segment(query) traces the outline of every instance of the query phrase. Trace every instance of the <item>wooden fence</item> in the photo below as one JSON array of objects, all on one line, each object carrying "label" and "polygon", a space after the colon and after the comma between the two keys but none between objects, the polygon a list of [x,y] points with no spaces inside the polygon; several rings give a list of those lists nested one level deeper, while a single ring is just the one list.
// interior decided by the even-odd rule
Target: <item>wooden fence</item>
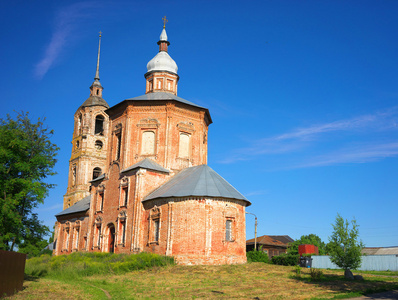
[{"label": "wooden fence", "polygon": [[26,257],[26,254],[19,253],[0,250],[0,298],[5,295],[11,295],[18,291],[22,290],[24,278],[24,273]]}]

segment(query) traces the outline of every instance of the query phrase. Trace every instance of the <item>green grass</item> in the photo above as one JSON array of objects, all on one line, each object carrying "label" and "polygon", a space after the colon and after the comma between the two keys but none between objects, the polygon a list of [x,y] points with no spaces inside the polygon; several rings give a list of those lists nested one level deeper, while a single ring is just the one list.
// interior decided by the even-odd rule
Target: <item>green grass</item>
[{"label": "green grass", "polygon": [[[30,274],[24,284],[24,290],[16,294],[12,299],[19,300],[32,299],[107,299],[111,297],[115,299],[253,299],[257,297],[261,299],[343,299],[386,290],[398,289],[398,278],[381,276],[379,271],[374,274],[363,274],[365,281],[351,281],[344,278],[344,271],[338,270],[322,270],[323,276],[317,280],[312,280],[309,269],[302,268],[299,275],[295,267],[274,265],[256,262],[239,265],[201,266],[188,266],[174,265],[172,258],[145,253],[137,255],[118,255],[102,253],[95,253],[83,254],[76,253],[71,255],[54,257],[45,256],[27,260],[27,270]],[[133,261],[138,263],[130,263],[131,270],[119,266]]]}]

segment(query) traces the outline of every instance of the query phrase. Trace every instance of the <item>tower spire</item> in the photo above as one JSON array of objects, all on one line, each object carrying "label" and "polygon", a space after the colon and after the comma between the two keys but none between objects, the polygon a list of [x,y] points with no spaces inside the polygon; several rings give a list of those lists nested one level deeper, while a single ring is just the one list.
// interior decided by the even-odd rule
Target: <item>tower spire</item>
[{"label": "tower spire", "polygon": [[102,97],[102,92],[103,88],[100,82],[99,73],[100,52],[100,49],[102,33],[100,30],[99,35],[99,42],[98,49],[97,64],[96,71],[94,79],[94,81],[90,87],[90,96],[93,96]]},{"label": "tower spire", "polygon": [[97,81],[99,81],[100,80],[99,75],[99,69],[100,55],[100,51],[101,39],[102,33],[100,30],[99,35],[99,42],[98,51],[97,64],[95,78],[93,78]]}]

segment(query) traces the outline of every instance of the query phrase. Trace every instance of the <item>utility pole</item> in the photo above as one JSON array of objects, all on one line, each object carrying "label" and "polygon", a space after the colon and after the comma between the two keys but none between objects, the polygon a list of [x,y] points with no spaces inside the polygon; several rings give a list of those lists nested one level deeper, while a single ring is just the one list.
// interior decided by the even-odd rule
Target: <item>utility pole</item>
[{"label": "utility pole", "polygon": [[255,237],[254,250],[258,251],[257,250],[257,247],[256,249],[257,243],[257,217],[256,215],[252,213],[246,212],[246,214],[250,214],[254,216],[255,218]]}]

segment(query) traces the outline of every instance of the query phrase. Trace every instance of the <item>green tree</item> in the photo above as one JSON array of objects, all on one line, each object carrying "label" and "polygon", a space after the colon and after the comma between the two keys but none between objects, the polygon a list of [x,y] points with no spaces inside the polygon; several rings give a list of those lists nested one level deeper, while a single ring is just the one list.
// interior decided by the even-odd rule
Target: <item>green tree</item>
[{"label": "green tree", "polygon": [[49,141],[54,132],[45,127],[42,120],[38,119],[37,123],[32,123],[29,118],[28,113],[19,113],[14,121],[8,114],[6,119],[0,119],[0,249],[13,251],[16,245],[22,251],[31,252],[36,248],[42,247],[44,237],[49,233],[49,229],[38,220],[37,214],[33,213],[34,208],[43,203],[48,191],[55,185],[45,182],[47,176],[54,175],[53,168],[56,162],[57,146]]},{"label": "green tree", "polygon": [[350,270],[359,268],[361,264],[361,250],[363,247],[363,243],[359,239],[359,232],[357,224],[355,218],[351,222],[351,227],[349,221],[343,219],[338,213],[334,224],[332,224],[333,228],[333,233],[329,238],[329,242],[327,246],[329,253],[331,261],[341,268],[345,270]]},{"label": "green tree", "polygon": [[288,254],[298,254],[298,246],[302,244],[309,244],[314,245],[318,247],[319,253],[321,255],[325,255],[326,253],[326,246],[324,242],[322,241],[320,237],[315,234],[311,234],[307,235],[304,235],[300,237],[301,238],[297,240],[290,244],[288,249],[287,250]]}]

